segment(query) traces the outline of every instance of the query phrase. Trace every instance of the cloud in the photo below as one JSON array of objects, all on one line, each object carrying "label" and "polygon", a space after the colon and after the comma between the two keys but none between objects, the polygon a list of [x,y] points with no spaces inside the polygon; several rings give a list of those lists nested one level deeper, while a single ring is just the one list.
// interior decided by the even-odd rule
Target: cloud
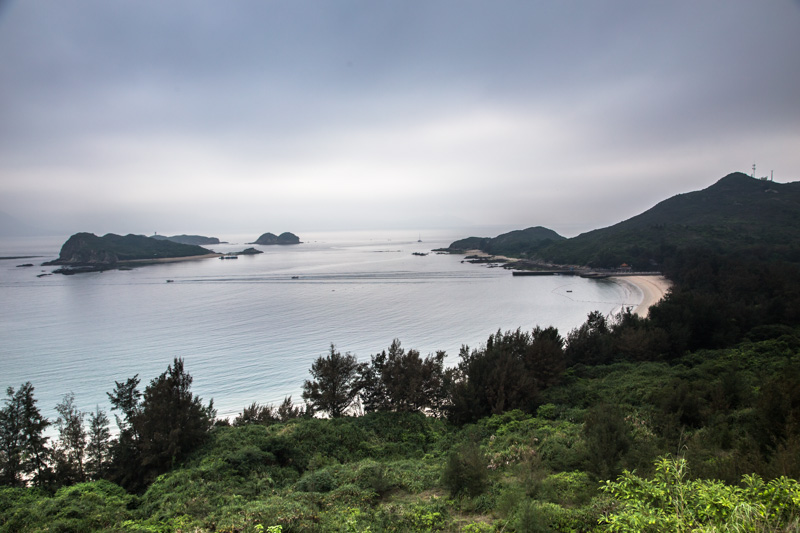
[{"label": "cloud", "polygon": [[0,17],[0,209],[22,218],[29,212],[74,224],[150,226],[153,220],[183,220],[187,226],[215,223],[246,226],[261,218],[290,218],[324,229],[339,220],[360,228],[386,220],[423,225],[444,218],[473,221],[477,224],[545,225],[569,234],[613,223],[676,193],[705,187],[729,171],[748,170],[755,160],[788,179],[796,179],[800,158],[795,149],[800,123],[795,110],[800,78],[793,52],[800,44],[796,4],[733,2],[646,4],[627,0],[593,4],[470,1],[301,3],[241,1],[223,6],[210,2],[108,2],[85,0],[81,9],[57,3],[11,3]]}]

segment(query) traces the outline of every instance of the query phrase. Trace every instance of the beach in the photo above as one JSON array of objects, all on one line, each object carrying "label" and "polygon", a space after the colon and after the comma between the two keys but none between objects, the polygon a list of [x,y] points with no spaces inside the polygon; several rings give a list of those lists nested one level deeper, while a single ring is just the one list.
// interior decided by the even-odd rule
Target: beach
[{"label": "beach", "polygon": [[642,295],[642,300],[633,310],[634,314],[644,318],[648,316],[649,308],[661,300],[666,295],[667,291],[671,288],[672,284],[669,280],[662,276],[654,275],[635,275],[631,276],[614,276],[610,278],[620,283],[633,285]]}]

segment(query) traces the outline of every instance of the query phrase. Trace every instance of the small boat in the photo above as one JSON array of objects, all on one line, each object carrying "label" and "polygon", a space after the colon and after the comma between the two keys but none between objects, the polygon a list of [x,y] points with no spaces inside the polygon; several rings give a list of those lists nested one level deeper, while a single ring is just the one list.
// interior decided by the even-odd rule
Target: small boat
[{"label": "small boat", "polygon": [[299,279],[299,276],[293,276],[290,278],[294,280]]},{"label": "small boat", "polygon": [[175,281],[172,279],[168,279],[167,278],[166,283],[172,283]]}]

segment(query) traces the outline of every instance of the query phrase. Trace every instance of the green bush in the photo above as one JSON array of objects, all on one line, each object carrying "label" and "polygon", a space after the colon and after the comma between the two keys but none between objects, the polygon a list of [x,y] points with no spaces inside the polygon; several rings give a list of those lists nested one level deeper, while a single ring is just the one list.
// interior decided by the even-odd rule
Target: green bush
[{"label": "green bush", "polygon": [[713,480],[689,480],[686,460],[663,457],[656,462],[655,474],[652,479],[644,479],[626,471],[615,481],[605,482],[604,490],[620,502],[621,506],[602,519],[610,531],[626,532],[630,531],[653,532],[713,531],[796,531],[800,526],[800,483],[796,480],[783,477],[766,483],[756,475],[743,476],[741,488]]},{"label": "green bush", "polygon": [[477,443],[471,442],[461,446],[450,454],[447,460],[442,477],[442,483],[450,492],[452,496],[466,495],[472,497],[479,495],[485,490],[488,484],[488,460],[481,450]]},{"label": "green bush", "polygon": [[336,473],[330,468],[326,468],[321,470],[306,472],[296,484],[297,490],[303,492],[329,492],[338,486]]}]

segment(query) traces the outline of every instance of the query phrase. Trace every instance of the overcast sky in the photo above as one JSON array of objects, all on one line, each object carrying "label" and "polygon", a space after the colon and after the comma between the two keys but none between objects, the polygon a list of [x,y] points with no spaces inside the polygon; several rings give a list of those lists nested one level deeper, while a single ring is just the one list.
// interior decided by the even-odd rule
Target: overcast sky
[{"label": "overcast sky", "polygon": [[27,222],[63,232],[224,234],[343,229],[458,227],[497,225],[520,228],[542,224],[568,236],[624,220],[675,194],[703,188],[730,172],[756,170],[759,177],[774,171],[776,182],[800,180],[800,1],[706,1],[366,0],[271,1],[133,0],[0,0],[0,210]]}]

